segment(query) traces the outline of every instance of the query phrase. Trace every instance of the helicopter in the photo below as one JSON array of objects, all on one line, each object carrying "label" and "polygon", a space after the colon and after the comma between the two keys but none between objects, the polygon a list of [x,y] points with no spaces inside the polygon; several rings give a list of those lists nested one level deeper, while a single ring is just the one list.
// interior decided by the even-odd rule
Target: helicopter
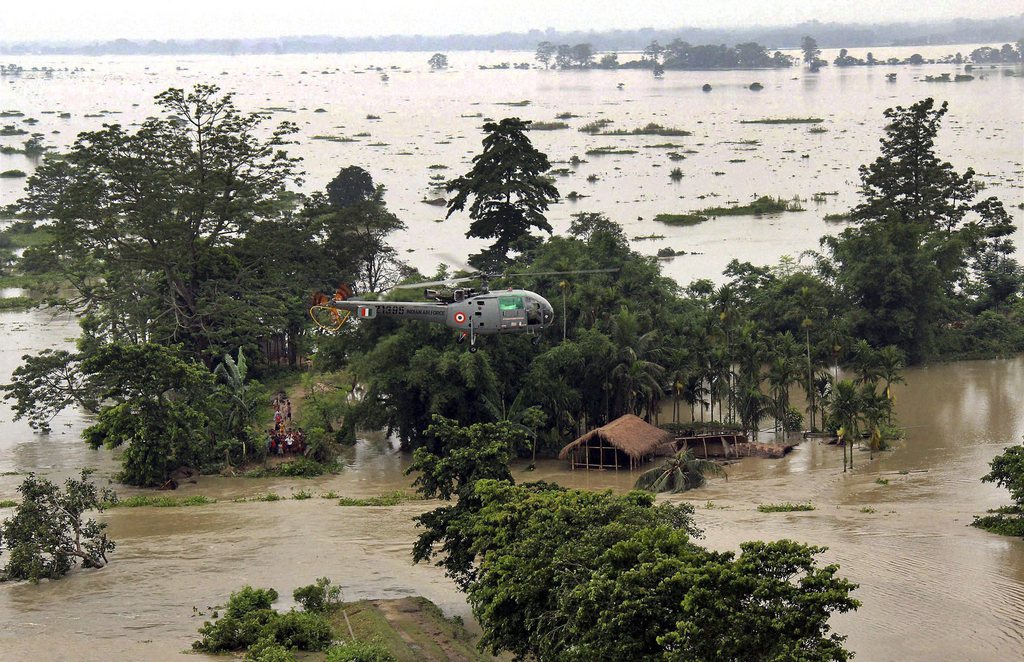
[{"label": "helicopter", "polygon": [[[431,301],[406,302],[396,301],[374,301],[354,297],[354,288],[347,284],[340,286],[333,296],[317,295],[309,312],[314,322],[327,331],[337,331],[353,314],[359,319],[373,319],[379,317],[391,317],[417,320],[445,325],[458,332],[456,342],[460,344],[469,339],[469,352],[477,352],[477,336],[481,335],[526,333],[534,336],[534,344],[539,343],[542,331],[554,322],[554,308],[544,297],[532,291],[514,288],[492,291],[489,287],[489,280],[501,277],[559,275],[614,272],[619,269],[595,269],[588,270],[523,273],[494,273],[478,272],[462,277],[398,285],[391,289],[424,288],[424,297]],[[464,287],[451,289],[453,285],[479,280],[480,286],[475,288]],[[442,285],[451,291],[431,289]]]}]

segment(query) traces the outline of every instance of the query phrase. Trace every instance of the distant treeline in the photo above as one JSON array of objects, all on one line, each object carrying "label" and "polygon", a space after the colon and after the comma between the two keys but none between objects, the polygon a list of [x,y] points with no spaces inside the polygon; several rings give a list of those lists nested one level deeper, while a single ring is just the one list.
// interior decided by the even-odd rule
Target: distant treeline
[{"label": "distant treeline", "polygon": [[770,56],[766,47],[755,42],[742,43],[732,46],[710,44],[702,45],[692,45],[676,37],[665,46],[661,46],[656,40],[647,45],[639,59],[619,63],[618,53],[608,53],[595,61],[593,46],[588,43],[577,44],[572,46],[545,41],[538,44],[535,57],[546,68],[570,69],[575,68],[599,68],[606,69],[629,68],[652,68],[657,72],[671,69],[682,70],[782,68],[792,66],[796,59],[777,51]]},{"label": "distant treeline", "polygon": [[1024,34],[1024,13],[1015,17],[869,25],[811,22],[785,27],[720,28],[716,29],[688,28],[617,30],[600,32],[540,30],[486,35],[448,35],[444,36],[402,35],[358,37],[309,36],[249,39],[141,40],[120,39],[93,43],[71,42],[6,42],[0,45],[0,54],[73,54],[90,55],[125,54],[256,54],[391,51],[534,50],[538,42],[569,43],[590,43],[596,51],[640,51],[653,41],[666,43],[676,38],[690,43],[713,44],[758,42],[772,49],[798,47],[804,34],[814,34],[823,48],[1002,42],[1014,42]]}]

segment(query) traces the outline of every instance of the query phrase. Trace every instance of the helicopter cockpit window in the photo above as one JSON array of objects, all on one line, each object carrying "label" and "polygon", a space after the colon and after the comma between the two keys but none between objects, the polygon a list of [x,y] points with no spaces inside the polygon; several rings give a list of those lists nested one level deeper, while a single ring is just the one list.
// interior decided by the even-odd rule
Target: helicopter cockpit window
[{"label": "helicopter cockpit window", "polygon": [[524,297],[520,296],[503,296],[499,298],[499,307],[501,311],[508,311],[521,310],[525,309]]}]

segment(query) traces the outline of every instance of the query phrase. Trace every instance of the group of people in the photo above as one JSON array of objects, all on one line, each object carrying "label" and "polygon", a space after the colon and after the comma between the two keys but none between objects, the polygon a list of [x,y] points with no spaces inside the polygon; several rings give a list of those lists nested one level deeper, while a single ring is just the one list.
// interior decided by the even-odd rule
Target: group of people
[{"label": "group of people", "polygon": [[268,451],[271,455],[302,454],[306,448],[304,432],[299,428],[291,427],[292,415],[292,407],[289,398],[275,397],[273,402],[274,406],[274,428],[268,432]]},{"label": "group of people", "polygon": [[271,455],[300,454],[304,453],[306,447],[304,432],[300,429],[288,427],[281,430],[273,430],[269,432],[268,450]]}]

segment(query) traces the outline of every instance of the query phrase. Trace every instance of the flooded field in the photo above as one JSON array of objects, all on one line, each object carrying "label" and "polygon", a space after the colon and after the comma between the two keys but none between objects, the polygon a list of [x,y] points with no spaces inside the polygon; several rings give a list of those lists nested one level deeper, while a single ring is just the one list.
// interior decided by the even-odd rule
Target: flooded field
[{"label": "flooded field", "polygon": [[[40,120],[25,129],[44,133],[49,144],[66,147],[79,132],[108,122],[135,123],[152,113],[151,96],[168,87],[211,82],[238,93],[238,104],[298,123],[302,133],[291,151],[304,157],[305,191],[320,189],[343,165],[360,164],[388,188],[387,201],[410,229],[393,241],[414,265],[433,272],[441,252],[461,254],[478,248],[464,238],[466,218],[436,225],[444,210],[420,201],[439,195],[430,188],[430,174],[459,175],[479,149],[482,118],[515,115],[544,122],[570,111],[569,129],[533,133],[534,142],[570,173],[556,180],[563,195],[574,190],[588,197],[554,206],[551,219],[559,231],[576,211],[603,211],[626,226],[629,237],[663,233],[664,239],[634,242],[637,249],[652,254],[664,245],[696,253],[666,263],[666,272],[684,284],[695,278],[715,278],[733,257],[764,264],[817,247],[818,236],[843,228],[823,221],[824,214],[843,212],[856,202],[857,166],[876,157],[884,108],[932,95],[951,104],[938,145],[957,168],[975,167],[991,194],[1000,196],[1021,228],[1024,79],[982,69],[968,84],[924,84],[924,75],[959,70],[953,66],[764,71],[670,72],[660,81],[645,71],[606,72],[480,71],[477,65],[531,60],[527,53],[452,53],[448,72],[428,73],[425,54],[202,57],[8,58],[21,66],[85,68],[3,80],[3,107]],[[979,482],[992,456],[1024,435],[1024,358],[940,365],[910,370],[895,396],[900,423],[908,428],[908,440],[873,460],[858,452],[854,472],[843,474],[840,449],[807,441],[782,460],[746,459],[729,467],[729,478],[679,498],[693,501],[710,547],[735,550],[743,540],[787,537],[830,547],[824,559],[842,564],[842,574],[859,584],[860,611],[834,619],[860,660],[1016,660],[1024,646],[1024,543],[966,527],[973,515],[1007,502],[1006,491]],[[112,510],[104,515],[117,546],[108,569],[75,573],[56,583],[0,585],[0,659],[174,659],[187,650],[205,613],[244,583],[276,587],[286,608],[292,589],[325,574],[344,587],[346,599],[424,595],[450,613],[469,616],[465,600],[437,568],[411,565],[412,516],[433,504],[416,502],[388,508],[342,508],[332,499],[232,502],[271,491],[370,496],[408,487],[407,459],[385,437],[369,436],[347,452],[342,473],[310,480],[202,478],[178,491],[217,499],[215,504],[192,508]],[[116,455],[88,449],[79,437],[88,420],[74,411],[60,415],[49,436],[35,435],[0,404],[0,499],[14,498],[23,473],[34,471],[56,481],[93,466],[104,479],[117,469]],[[78,332],[72,319],[35,311],[0,314],[0,382],[6,382],[24,354],[66,345]],[[654,224],[653,215],[747,200],[756,195],[799,196],[807,210],[773,217],[723,217],[686,229]],[[517,480],[543,479],[590,489],[628,490],[634,477],[627,473],[569,472],[561,462],[544,461],[534,473],[517,470]],[[575,129],[598,118],[612,119],[611,129],[631,129],[653,122],[694,132],[689,137],[591,136]],[[822,117],[824,132],[811,133],[806,125],[740,124],[765,117]],[[810,500],[814,512],[765,514],[755,511],[758,503]],[[875,50],[902,58],[917,50],[928,57],[974,48],[967,46]],[[0,179],[0,205],[16,200],[25,180]],[[0,170],[34,167],[23,155],[0,155]],[[637,153],[587,157],[585,151],[604,145]],[[684,170],[678,184],[667,176],[673,166]],[[0,138],[1,144],[19,145],[18,136]],[[569,167],[574,154],[586,162]]]},{"label": "flooded field", "polygon": [[[276,121],[292,121],[301,129],[290,152],[304,158],[305,191],[321,190],[344,165],[359,164],[388,188],[387,203],[410,228],[393,242],[414,266],[431,273],[446,253],[461,258],[481,247],[464,237],[469,218],[452,218],[437,229],[446,209],[422,201],[445,196],[431,185],[431,175],[451,177],[467,172],[471,157],[479,152],[483,119],[513,116],[549,122],[568,112],[567,129],[533,132],[531,139],[564,173],[555,177],[563,197],[574,191],[584,197],[555,204],[549,217],[557,232],[568,228],[571,213],[601,211],[623,224],[629,237],[664,235],[664,239],[635,240],[636,249],[649,255],[666,246],[689,253],[666,263],[666,272],[684,284],[698,277],[716,278],[733,257],[764,265],[817,248],[819,236],[843,229],[822,217],[846,211],[856,202],[859,166],[876,158],[886,108],[932,96],[951,105],[938,141],[940,153],[960,170],[973,166],[990,194],[999,196],[1016,217],[1018,247],[1023,243],[1024,131],[1019,110],[1024,104],[1024,77],[1007,75],[1003,68],[973,70],[974,80],[961,83],[927,83],[924,76],[964,70],[954,65],[828,68],[814,75],[800,68],[765,71],[668,72],[659,81],[646,70],[602,71],[479,70],[479,65],[532,61],[532,52],[450,53],[448,71],[429,72],[426,53],[357,53],[329,55],[168,57],[10,57],[14,65],[67,69],[48,76],[30,72],[3,79],[4,108],[25,113],[3,121],[44,135],[48,144],[64,148],[80,131],[100,128],[103,123],[135,124],[156,111],[151,98],[168,87],[212,83],[236,94],[240,108],[266,111]],[[770,217],[719,217],[694,227],[670,227],[652,220],[658,213],[680,213],[766,195],[801,199],[805,211]],[[685,137],[588,135],[577,129],[597,119],[611,120],[607,130],[632,130],[652,122],[693,133]],[[875,55],[905,58],[916,51],[929,58],[973,50],[974,45],[875,49]],[[0,205],[19,197],[24,179],[0,179]],[[740,122],[782,117],[822,118],[821,124],[767,125]],[[16,168],[32,172],[33,162],[23,155],[0,155],[0,170]],[[634,154],[586,155],[602,146]],[[0,144],[20,145],[27,136],[8,136]],[[684,176],[676,182],[668,174],[677,166]],[[755,80],[765,87],[759,93],[747,89]],[[568,162],[574,155],[585,161],[574,167]],[[826,50],[822,56],[830,62],[837,53]]]}]

